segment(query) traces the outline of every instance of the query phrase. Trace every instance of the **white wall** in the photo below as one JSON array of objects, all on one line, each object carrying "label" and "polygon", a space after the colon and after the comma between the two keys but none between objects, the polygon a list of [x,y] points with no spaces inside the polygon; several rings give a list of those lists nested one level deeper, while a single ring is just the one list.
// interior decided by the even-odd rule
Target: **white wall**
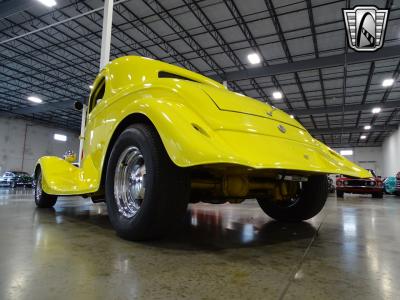
[{"label": "white wall", "polygon": [[386,138],[384,142],[382,147],[383,157],[383,176],[392,176],[396,174],[400,171],[400,128],[399,128],[390,135],[390,136]]},{"label": "white wall", "polygon": [[347,149],[353,149],[353,156],[346,156],[346,158],[352,161],[362,167],[375,170],[377,175],[383,175],[383,162],[382,147],[354,147],[352,148],[335,148],[335,152],[336,150],[340,154],[340,150]]},{"label": "white wall", "polygon": [[[44,126],[27,121],[8,118],[0,117],[0,175],[7,170],[22,170],[32,174],[36,162],[38,158],[44,155],[51,155],[62,156],[68,150],[72,150],[78,154],[79,144],[78,136],[76,133]],[[54,133],[59,133],[67,135],[67,142],[54,141],[53,137]]]}]

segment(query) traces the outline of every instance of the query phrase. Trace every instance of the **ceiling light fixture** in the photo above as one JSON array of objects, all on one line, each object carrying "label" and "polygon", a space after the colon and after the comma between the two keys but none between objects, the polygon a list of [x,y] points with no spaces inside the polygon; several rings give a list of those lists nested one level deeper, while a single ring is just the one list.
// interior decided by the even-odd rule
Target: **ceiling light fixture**
[{"label": "ceiling light fixture", "polygon": [[376,114],[381,112],[381,108],[380,107],[376,107],[372,109],[372,113],[375,114]]},{"label": "ceiling light fixture", "polygon": [[272,92],[274,93],[272,94],[274,99],[282,99],[282,93],[279,91],[274,91],[276,92]]},{"label": "ceiling light fixture", "polygon": [[58,133],[54,134],[54,140],[65,142],[67,141],[67,136],[62,134],[56,134]]},{"label": "ceiling light fixture", "polygon": [[366,135],[361,135],[360,138],[361,139],[363,140],[366,139]]},{"label": "ceiling light fixture", "polygon": [[34,96],[29,96],[27,99],[32,102],[37,103],[41,103],[43,102],[42,99],[39,98]]},{"label": "ceiling light fixture", "polygon": [[371,126],[369,125],[365,125],[364,128],[366,130],[370,130],[371,128]]},{"label": "ceiling light fixture", "polygon": [[394,79],[390,78],[386,79],[384,79],[382,83],[383,88],[384,87],[388,87],[393,85],[394,81]]},{"label": "ceiling light fixture", "polygon": [[257,64],[261,62],[261,60],[260,56],[256,53],[252,53],[247,56],[248,60],[251,64]]},{"label": "ceiling light fixture", "polygon": [[38,0],[39,2],[48,7],[52,7],[58,4],[56,2],[55,0]]}]

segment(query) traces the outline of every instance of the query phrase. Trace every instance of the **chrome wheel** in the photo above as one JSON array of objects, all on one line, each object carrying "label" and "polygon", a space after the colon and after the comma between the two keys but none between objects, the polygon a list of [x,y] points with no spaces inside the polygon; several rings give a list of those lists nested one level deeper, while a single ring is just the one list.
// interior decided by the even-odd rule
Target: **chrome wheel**
[{"label": "chrome wheel", "polygon": [[146,166],[142,155],[138,148],[133,146],[124,150],[119,157],[115,171],[114,182],[114,195],[118,208],[119,213],[128,218],[133,218],[139,210],[143,201],[145,193],[145,185]]}]

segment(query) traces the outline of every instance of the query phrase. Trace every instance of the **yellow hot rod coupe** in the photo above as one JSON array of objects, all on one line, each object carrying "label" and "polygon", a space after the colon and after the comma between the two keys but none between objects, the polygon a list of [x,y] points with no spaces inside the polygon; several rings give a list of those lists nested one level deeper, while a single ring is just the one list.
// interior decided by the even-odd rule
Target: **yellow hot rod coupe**
[{"label": "yellow hot rod coupe", "polygon": [[93,201],[105,201],[111,223],[120,237],[135,240],[156,238],[165,234],[172,225],[184,215],[189,202],[238,203],[248,198],[256,198],[263,211],[274,219],[288,221],[299,221],[308,219],[320,212],[327,198],[327,174],[343,174],[355,177],[371,177],[370,173],[349,161],[312,137],[302,125],[282,111],[262,102],[228,90],[222,85],[203,76],[176,66],[143,57],[128,56],[116,59],[105,67],[95,80],[88,104],[81,165],[77,167],[67,160],[49,156],[40,158],[35,169],[35,201],[38,207],[50,207],[54,205],[59,195],[79,195],[91,197]]}]

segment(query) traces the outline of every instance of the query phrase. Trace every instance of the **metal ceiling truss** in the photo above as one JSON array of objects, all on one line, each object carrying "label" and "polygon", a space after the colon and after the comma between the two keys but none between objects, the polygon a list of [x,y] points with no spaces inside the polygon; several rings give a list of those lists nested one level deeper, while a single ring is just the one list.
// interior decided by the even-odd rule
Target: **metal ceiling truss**
[{"label": "metal ceiling truss", "polygon": [[[262,58],[262,62],[263,66],[268,66],[267,61],[263,55],[254,37],[246,23],[242,15],[233,0],[224,1],[224,3],[230,12],[234,19],[237,25],[240,29],[242,33],[245,37],[251,48]],[[251,84],[263,98],[267,97],[264,92],[262,88],[261,89],[253,77],[249,77],[245,79],[249,79]],[[283,91],[278,81],[275,76],[271,76],[272,81],[275,87],[280,91]],[[291,109],[292,107],[289,101],[284,97],[284,101],[288,109]],[[225,74],[224,80],[230,81]],[[243,72],[247,71],[246,70],[240,70]]]},{"label": "metal ceiling truss", "polygon": [[[252,78],[273,76],[292,73],[296,72],[343,66],[345,61],[345,54],[337,54],[339,55],[334,55],[310,59],[295,61],[291,63],[283,63],[259,67],[256,67],[245,70],[241,70],[229,72],[226,72],[222,80],[232,81],[233,80],[242,80]],[[391,46],[380,49],[378,52],[352,52],[347,54],[347,65],[357,64],[374,61],[377,61],[400,57],[400,46]],[[216,76],[208,76],[217,80],[220,78]]]},{"label": "metal ceiling truss", "polygon": [[[386,69],[379,69],[375,62],[390,59],[400,59],[400,46],[393,44],[373,53],[330,54],[345,49],[341,47],[321,51],[318,46],[319,35],[337,31],[338,24],[342,22],[336,20],[315,24],[313,10],[328,4],[313,5],[312,0],[306,0],[305,8],[287,9],[282,12],[278,3],[266,0],[265,5],[251,18],[240,11],[235,0],[212,3],[205,1],[181,0],[182,4],[167,8],[163,2],[155,0],[142,0],[141,4],[151,11],[147,16],[139,16],[126,0],[116,2],[114,13],[120,22],[113,25],[113,39],[111,58],[132,53],[168,61],[194,71],[207,74],[220,81],[227,80],[230,87],[236,91],[243,93],[251,92],[256,98],[277,105],[301,120],[311,132],[332,146],[339,145],[380,145],[387,134],[399,124],[400,103],[391,92],[399,90],[394,86],[384,91],[371,87],[375,75],[387,73]],[[73,101],[82,101],[88,96],[89,90],[88,86],[97,74],[100,49],[102,14],[101,8],[94,8],[85,1],[68,0],[59,8],[38,16],[25,9],[19,13],[18,23],[12,17],[4,18],[4,11],[0,10],[0,24],[3,28],[0,34],[0,107],[1,115],[6,115],[10,112],[19,117],[24,116],[32,119],[78,130],[80,125],[79,113],[71,111]],[[370,62],[366,84],[358,87],[353,82],[348,88],[354,88],[351,92],[346,91],[346,81],[340,91],[329,82],[343,79],[343,75],[333,76],[326,73],[327,68],[365,63]],[[283,15],[307,10],[310,27],[283,30],[281,24]],[[287,41],[304,36],[312,37],[314,51],[308,54],[292,55]],[[254,36],[248,24],[270,18],[277,33]],[[214,22],[204,9],[214,5],[224,6],[231,13],[231,19]],[[248,68],[238,51],[251,49],[258,53],[264,61],[260,67]],[[277,42],[273,37],[277,37],[282,48],[282,57],[271,60],[263,56],[260,47]],[[221,32],[233,26],[243,34],[244,39],[229,44]],[[198,23],[192,29],[182,24],[176,15],[192,14]],[[46,103],[39,105],[31,105],[24,100],[31,93],[41,95]],[[269,99],[269,91],[280,90],[285,96],[281,104]],[[374,131],[369,132],[366,140],[360,140],[360,136],[366,132],[359,125],[367,123],[369,117]],[[167,33],[161,34],[150,25],[154,22],[163,22],[168,28]],[[345,72],[347,80],[364,76],[364,72],[356,72],[352,69]],[[208,33],[214,43],[205,46],[196,37]],[[377,115],[364,114],[378,104],[385,113]],[[225,66],[215,59],[219,55],[224,55],[231,63]],[[360,97],[360,103],[344,103],[346,98]],[[334,97],[345,105],[326,105]],[[317,74],[299,76],[298,72],[316,70]],[[176,45],[177,41],[185,43],[189,48],[182,51]],[[319,88],[310,89],[305,84],[319,82]],[[400,62],[393,73],[394,79],[399,77]],[[293,74],[293,78],[278,79],[277,75]],[[293,34],[309,28],[311,33]],[[377,95],[382,96],[380,101],[369,100]],[[135,37],[135,31],[146,37],[146,39]],[[206,69],[197,63],[200,57]],[[294,86],[298,88],[298,92],[289,92]],[[323,101],[317,108],[313,101]],[[349,120],[349,115],[354,115],[353,124]],[[15,0],[17,7],[22,0]],[[328,24],[332,29],[325,29]],[[393,3],[389,0],[387,6]]]}]

